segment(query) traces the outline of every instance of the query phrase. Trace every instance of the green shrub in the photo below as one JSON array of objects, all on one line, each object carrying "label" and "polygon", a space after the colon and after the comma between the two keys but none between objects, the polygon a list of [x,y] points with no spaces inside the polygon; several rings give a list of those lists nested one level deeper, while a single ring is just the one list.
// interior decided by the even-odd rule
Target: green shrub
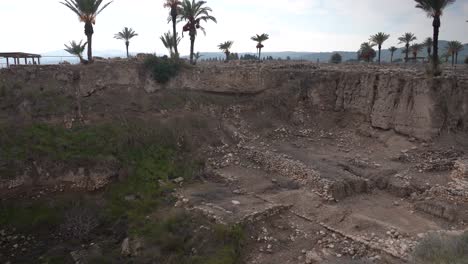
[{"label": "green shrub", "polygon": [[342,62],[342,56],[338,53],[334,53],[331,57],[330,62],[333,63],[338,64]]},{"label": "green shrub", "polygon": [[468,264],[468,231],[462,235],[458,236],[454,236],[434,234],[430,235],[423,240],[416,248],[413,255],[413,261],[417,264],[424,264],[428,263],[433,264]]},{"label": "green shrub", "polygon": [[145,59],[144,64],[147,70],[151,72],[153,77],[155,81],[162,84],[167,83],[169,80],[177,75],[181,69],[182,65],[180,60],[171,59],[166,56],[164,57],[150,56]]}]

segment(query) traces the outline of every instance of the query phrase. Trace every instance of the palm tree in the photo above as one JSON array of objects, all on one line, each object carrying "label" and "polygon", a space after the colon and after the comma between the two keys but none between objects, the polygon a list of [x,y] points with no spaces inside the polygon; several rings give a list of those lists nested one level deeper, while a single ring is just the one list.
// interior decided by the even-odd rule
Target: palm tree
[{"label": "palm tree", "polygon": [[101,7],[103,0],[63,0],[66,2],[61,2],[61,4],[65,5],[77,15],[78,15],[80,21],[85,23],[85,34],[87,37],[87,42],[88,48],[87,52],[89,62],[92,62],[92,36],[94,33],[93,25],[96,23],[96,17],[107,7],[113,2],[111,1],[105,4]]},{"label": "palm tree", "polygon": [[393,59],[394,53],[395,52],[398,50],[395,46],[391,46],[389,49],[389,50],[391,53],[391,63],[393,63]]},{"label": "palm tree", "polygon": [[425,45],[416,43],[412,45],[411,44],[410,49],[413,55],[413,58],[414,62],[417,62],[417,56],[420,51],[425,47],[423,46]]},{"label": "palm tree", "polygon": [[441,59],[442,57],[445,61],[445,63],[448,63],[448,61],[451,55],[450,54],[448,50],[447,50],[441,55]]},{"label": "palm tree", "polygon": [[427,37],[429,38],[426,38],[424,42],[423,41],[423,45],[427,48],[427,51],[429,59],[431,58],[432,49],[433,45],[433,39],[431,37]]},{"label": "palm tree", "polygon": [[139,35],[131,28],[129,28],[125,27],[122,31],[116,34],[115,34],[114,38],[117,39],[121,40],[125,40],[126,50],[127,54],[127,58],[129,58],[129,41],[134,37]]},{"label": "palm tree", "polygon": [[388,34],[386,34],[382,32],[380,32],[376,34],[371,36],[370,38],[370,42],[376,45],[378,45],[378,59],[379,65],[381,62],[381,52],[382,44],[391,36]]},{"label": "palm tree", "polygon": [[264,33],[260,35],[256,34],[256,36],[251,37],[251,41],[252,40],[256,42],[257,42],[257,46],[256,46],[258,54],[258,57],[260,61],[261,59],[261,49],[265,46],[262,43],[267,40],[269,39],[269,35]]},{"label": "palm tree", "polygon": [[194,62],[196,65],[198,61],[203,55],[200,54],[200,52],[198,52],[194,54],[194,60],[195,58]]},{"label": "palm tree", "polygon": [[207,22],[211,20],[217,24],[217,19],[209,14],[213,10],[209,7],[204,6],[206,3],[206,1],[184,0],[181,5],[179,9],[179,21],[187,21],[183,28],[183,32],[188,31],[190,36],[191,45],[190,52],[190,63],[193,64],[194,48],[195,39],[197,34],[197,29],[202,30],[206,34],[205,30],[200,24],[202,21]]},{"label": "palm tree", "polygon": [[434,19],[432,24],[433,28],[433,53],[432,60],[434,72],[437,75],[441,74],[436,70],[438,67],[439,59],[438,50],[439,30],[441,23],[440,17],[441,17],[445,8],[453,3],[457,0],[414,0],[417,4],[416,7],[425,11],[428,16]]},{"label": "palm tree", "polygon": [[451,41],[447,43],[448,52],[452,58],[452,66],[454,66],[454,64],[458,63],[458,53],[463,50],[463,45],[461,42],[457,41]]},{"label": "palm tree", "polygon": [[177,31],[176,27],[177,23],[177,18],[179,14],[179,8],[182,3],[181,1],[177,0],[165,0],[164,7],[166,8],[170,8],[170,15],[168,21],[168,22],[172,21],[173,29],[173,35],[172,33],[173,39],[173,43],[176,43],[174,47],[175,54],[178,59],[179,55],[178,50]]},{"label": "palm tree", "polygon": [[410,46],[411,42],[412,42],[418,39],[416,37],[413,33],[405,33],[404,35],[398,38],[400,44],[403,43],[405,43],[405,62],[408,62]]},{"label": "palm tree", "polygon": [[226,56],[226,61],[229,61],[230,50],[233,44],[233,41],[227,41],[218,45],[218,48],[224,52]]},{"label": "palm tree", "polygon": [[360,60],[364,60],[368,62],[369,62],[375,58],[376,54],[375,50],[373,48],[375,45],[373,43],[365,42],[363,43],[362,43],[359,51],[358,52],[358,59]]},{"label": "palm tree", "polygon": [[82,44],[82,42],[81,40],[78,44],[76,41],[72,41],[68,44],[70,45],[65,44],[66,49],[63,49],[67,52],[71,54],[79,57],[80,61],[80,63],[86,64],[87,62],[87,61],[83,59],[82,54],[87,44],[87,43]]},{"label": "palm tree", "polygon": [[166,32],[168,33],[164,33],[160,38],[163,44],[168,50],[171,57],[174,58],[174,55],[175,55],[177,59],[177,54],[174,54],[173,49],[174,51],[176,46],[180,43],[181,38],[180,37],[176,37],[175,40],[176,41],[174,44],[174,38],[171,33],[172,32]]}]

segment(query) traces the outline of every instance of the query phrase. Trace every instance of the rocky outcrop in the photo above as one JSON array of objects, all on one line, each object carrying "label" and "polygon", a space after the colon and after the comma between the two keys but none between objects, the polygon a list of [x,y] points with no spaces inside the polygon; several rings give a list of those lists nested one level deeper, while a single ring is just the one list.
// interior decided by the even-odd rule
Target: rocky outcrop
[{"label": "rocky outcrop", "polygon": [[293,99],[321,111],[334,111],[362,115],[375,128],[394,131],[424,140],[434,138],[444,131],[468,131],[468,74],[464,74],[460,71],[435,78],[425,76],[423,69],[399,68],[395,66],[385,66],[379,67],[356,65],[331,66],[308,63],[244,63],[236,62],[217,64],[202,64],[196,67],[187,67],[175,78],[165,85],[154,82],[149,74],[138,61],[121,61],[117,62],[101,62],[86,66],[63,65],[59,66],[34,66],[23,68],[14,68],[0,71],[0,107],[7,110],[0,113],[0,120],[13,116],[25,119],[38,118],[46,110],[55,115],[64,115],[77,109],[85,113],[115,114],[131,111],[137,113],[154,110],[155,94],[162,90],[171,91],[179,90],[203,93],[233,95],[251,95]]}]

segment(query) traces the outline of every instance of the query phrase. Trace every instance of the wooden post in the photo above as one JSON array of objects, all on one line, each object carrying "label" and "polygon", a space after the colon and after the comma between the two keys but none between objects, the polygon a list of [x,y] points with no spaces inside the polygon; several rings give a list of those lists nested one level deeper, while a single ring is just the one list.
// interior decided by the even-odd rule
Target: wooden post
[{"label": "wooden post", "polygon": [[7,68],[9,68],[9,57],[6,57]]},{"label": "wooden post", "polygon": [[33,65],[36,65],[35,57],[32,58]]},{"label": "wooden post", "polygon": [[27,58],[24,58],[25,64],[26,66],[27,64]]},{"label": "wooden post", "polygon": [[41,64],[40,61],[40,57],[38,57],[38,64],[40,65]]}]

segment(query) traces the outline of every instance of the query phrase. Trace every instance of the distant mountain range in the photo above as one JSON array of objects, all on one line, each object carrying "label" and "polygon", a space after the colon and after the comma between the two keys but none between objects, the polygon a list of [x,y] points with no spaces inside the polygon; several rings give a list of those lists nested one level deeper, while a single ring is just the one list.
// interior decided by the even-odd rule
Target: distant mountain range
[{"label": "distant mountain range", "polygon": [[[291,52],[287,51],[281,52],[270,52],[266,51],[262,53],[262,57],[267,57],[271,56],[275,59],[279,58],[284,59],[289,58],[293,60],[302,60],[328,62],[331,56],[334,52]],[[76,57],[72,57],[66,52],[62,50],[54,51],[40,54],[44,56],[41,62],[48,64],[55,64],[65,60],[71,63],[78,63],[78,59]],[[125,57],[125,51],[121,50],[96,50],[93,55],[106,58]],[[224,59],[225,55],[221,52],[200,52],[202,59],[214,59],[212,58]],[[343,61],[354,60],[357,58],[357,50],[355,51],[335,51],[342,55]],[[468,56],[468,44],[465,44],[465,49],[458,55],[458,63],[463,63],[464,59]],[[383,49],[381,54],[382,60],[389,62],[391,54],[388,49]],[[440,54],[444,54],[448,41],[439,41]],[[404,54],[402,54],[402,48],[398,48],[400,49],[394,53],[394,61],[400,58],[404,58]],[[425,57],[428,55],[425,48],[417,57]],[[241,52],[238,56],[249,54],[253,55],[256,53],[250,52]],[[138,53],[131,53],[134,55]]]},{"label": "distant mountain range", "polygon": [[[343,61],[353,60],[357,60],[357,50],[355,51],[346,51],[324,52],[266,52],[262,52],[262,57],[267,57],[271,56],[275,59],[279,58],[284,59],[288,57],[294,60],[304,60],[313,61],[328,62],[333,54],[337,52],[337,53],[341,54]],[[218,52],[201,52],[202,59],[216,58],[220,59],[224,59],[225,57],[224,53]],[[459,53],[458,58],[458,63],[463,63],[466,56],[468,56],[468,43],[463,46],[465,46],[464,50]],[[390,62],[391,56],[391,52],[387,49],[382,49],[381,56],[381,60],[384,61]],[[447,46],[448,41],[439,41],[439,54],[444,54]],[[399,46],[399,50],[394,53],[394,60],[400,59],[404,58],[403,48]],[[424,48],[423,51],[418,54],[418,57],[427,57],[427,49]],[[238,52],[239,56],[247,54],[255,55],[255,53],[239,53]],[[410,53],[410,58],[413,55]],[[375,48],[376,52],[377,50],[376,46]]]}]

